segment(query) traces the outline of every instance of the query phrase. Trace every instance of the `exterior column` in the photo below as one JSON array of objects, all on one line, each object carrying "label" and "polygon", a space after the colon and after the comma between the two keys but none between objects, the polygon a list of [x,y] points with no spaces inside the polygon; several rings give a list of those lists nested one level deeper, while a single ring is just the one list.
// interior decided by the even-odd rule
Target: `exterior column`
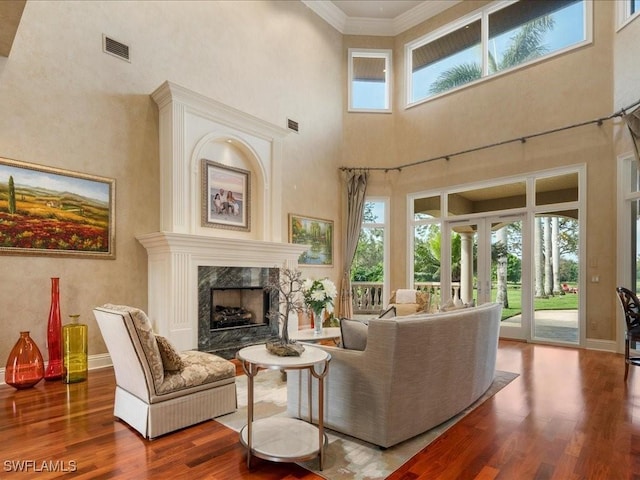
[{"label": "exterior column", "polygon": [[473,234],[465,233],[461,233],[461,268],[460,291],[460,297],[463,303],[467,303],[471,302],[473,293]]}]

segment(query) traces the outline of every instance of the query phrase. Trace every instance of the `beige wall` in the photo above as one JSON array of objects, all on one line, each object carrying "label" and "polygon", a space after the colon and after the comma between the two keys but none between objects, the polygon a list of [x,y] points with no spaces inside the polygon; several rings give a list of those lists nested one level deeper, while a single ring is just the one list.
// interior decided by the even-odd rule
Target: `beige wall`
[{"label": "beige wall", "polygon": [[[290,133],[284,144],[283,239],[286,235],[286,212],[336,220],[336,238],[340,239],[338,166],[341,160],[342,94],[338,86],[344,84],[342,36],[301,3],[284,1],[198,2],[66,2],[28,1],[10,55],[0,74],[0,156],[116,179],[116,260],[7,256],[0,257],[2,276],[0,291],[0,358],[3,363],[21,330],[29,330],[46,357],[46,327],[49,308],[50,277],[60,276],[62,317],[78,312],[90,328],[90,356],[106,351],[90,309],[109,301],[147,308],[147,255],[134,236],[159,230],[158,112],[149,94],[168,80],[284,128],[288,117],[300,122],[300,134]],[[103,33],[131,47],[131,64],[103,53],[101,42]],[[304,274],[334,277],[334,269],[306,269]]]},{"label": "beige wall", "polygon": [[[375,142],[367,158],[353,158],[350,165],[389,166],[400,165],[457,152],[609,115],[613,110],[613,73],[614,2],[594,2],[594,44],[520,70],[494,78],[409,109],[404,109],[404,45],[409,42],[488,2],[465,2],[395,38],[394,49],[395,94],[393,118],[370,115],[347,115],[345,122],[346,151],[364,150],[364,142]],[[587,164],[587,256],[590,266],[583,270],[589,279],[594,273],[600,276],[600,282],[586,284],[587,338],[609,340],[615,338],[615,252],[611,247],[615,242],[615,174],[612,141],[612,121],[600,127],[593,125],[531,140],[460,156],[387,173],[373,173],[369,195],[390,195],[392,200],[391,273],[391,290],[407,284],[406,255],[407,236],[406,211],[406,194],[500,177],[513,176],[556,167]],[[358,47],[360,39],[348,36],[347,47]],[[369,129],[380,133],[376,139],[366,136]]]},{"label": "beige wall", "polygon": [[[487,2],[467,1],[395,38],[342,36],[298,1],[193,2],[28,2],[11,53],[0,73],[0,156],[117,179],[116,260],[1,256],[0,323],[5,333],[0,340],[0,359],[5,359],[20,330],[30,330],[44,352],[51,276],[61,277],[62,316],[77,312],[90,327],[90,355],[106,352],[90,309],[110,301],[147,307],[146,252],[134,236],[159,229],[158,114],[149,94],[166,79],[282,127],[288,117],[300,122],[300,133],[287,136],[284,147],[283,216],[290,212],[335,220],[335,265],[341,265],[341,194],[337,166],[393,166],[607,115],[635,98],[640,71],[637,65],[640,23],[635,22],[616,34],[614,30],[614,2],[595,2],[594,44],[407,110],[403,109],[403,44]],[[384,174],[374,172],[369,193],[392,197],[392,288],[403,286],[406,280],[406,193],[568,165],[586,164],[588,180],[587,257],[596,260],[600,284],[587,284],[587,337],[595,339],[614,339],[615,233],[615,155],[629,148],[623,139],[614,147],[612,124],[590,126],[531,141]],[[394,49],[394,111],[393,115],[347,114],[345,108],[347,47]],[[131,46],[131,64],[101,53],[102,33]],[[339,277],[336,269],[308,268],[304,275]]]},{"label": "beige wall", "polygon": [[[614,103],[616,109],[621,109],[633,104],[640,99],[640,63],[638,59],[640,55],[640,19],[636,18],[618,31],[614,36]],[[616,155],[624,155],[633,149],[630,141],[630,137],[623,122],[619,119],[616,123],[615,136],[616,142],[615,149]]]}]

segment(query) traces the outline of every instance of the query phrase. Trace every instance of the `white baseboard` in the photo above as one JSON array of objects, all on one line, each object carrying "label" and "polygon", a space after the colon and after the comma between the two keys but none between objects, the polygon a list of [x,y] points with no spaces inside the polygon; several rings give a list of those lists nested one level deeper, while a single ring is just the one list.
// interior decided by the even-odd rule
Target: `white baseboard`
[{"label": "white baseboard", "polygon": [[[90,355],[88,358],[88,369],[91,370],[98,369],[111,366],[112,364],[109,354],[105,353],[104,354]],[[4,378],[5,380],[5,368],[0,368],[0,386],[5,384]],[[45,363],[45,370],[46,368],[46,361]]]},{"label": "white baseboard", "polygon": [[108,353],[103,353],[105,354],[92,355],[88,357],[88,369],[90,370],[102,368],[112,366],[112,362]]},{"label": "white baseboard", "polygon": [[617,345],[616,341],[612,340],[588,339],[586,339],[586,348],[592,350],[598,350],[610,352],[617,353]]}]

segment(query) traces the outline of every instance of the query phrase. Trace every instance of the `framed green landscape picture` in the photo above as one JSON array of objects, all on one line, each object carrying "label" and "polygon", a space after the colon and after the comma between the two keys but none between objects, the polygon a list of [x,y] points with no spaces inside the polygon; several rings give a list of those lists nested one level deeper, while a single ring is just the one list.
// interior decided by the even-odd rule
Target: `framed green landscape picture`
[{"label": "framed green landscape picture", "polygon": [[75,256],[115,259],[115,180],[32,164],[0,157],[0,254],[20,255]]},{"label": "framed green landscape picture", "polygon": [[289,214],[289,242],[296,244],[305,244],[311,247],[301,254],[298,260],[300,266],[333,266],[333,221],[297,215],[293,214]]}]

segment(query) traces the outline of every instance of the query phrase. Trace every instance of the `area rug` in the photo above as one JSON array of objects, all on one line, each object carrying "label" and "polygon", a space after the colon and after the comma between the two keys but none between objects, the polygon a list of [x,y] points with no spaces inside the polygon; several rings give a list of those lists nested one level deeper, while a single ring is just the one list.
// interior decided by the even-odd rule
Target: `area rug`
[{"label": "area rug", "polygon": [[[305,468],[329,480],[366,480],[383,479],[387,477],[472,410],[503,388],[518,376],[514,373],[497,371],[495,379],[486,393],[477,401],[461,413],[444,423],[420,435],[387,449],[381,449],[374,445],[331,430],[325,429],[328,439],[328,445],[325,450],[324,467],[320,472],[317,459],[299,464]],[[268,370],[259,373],[254,380],[254,419],[272,416],[286,416],[286,405],[287,401],[286,382],[279,370]],[[218,422],[236,431],[240,431],[247,421],[247,376],[239,376],[236,381],[237,389],[238,408],[236,412],[216,418]]]}]

